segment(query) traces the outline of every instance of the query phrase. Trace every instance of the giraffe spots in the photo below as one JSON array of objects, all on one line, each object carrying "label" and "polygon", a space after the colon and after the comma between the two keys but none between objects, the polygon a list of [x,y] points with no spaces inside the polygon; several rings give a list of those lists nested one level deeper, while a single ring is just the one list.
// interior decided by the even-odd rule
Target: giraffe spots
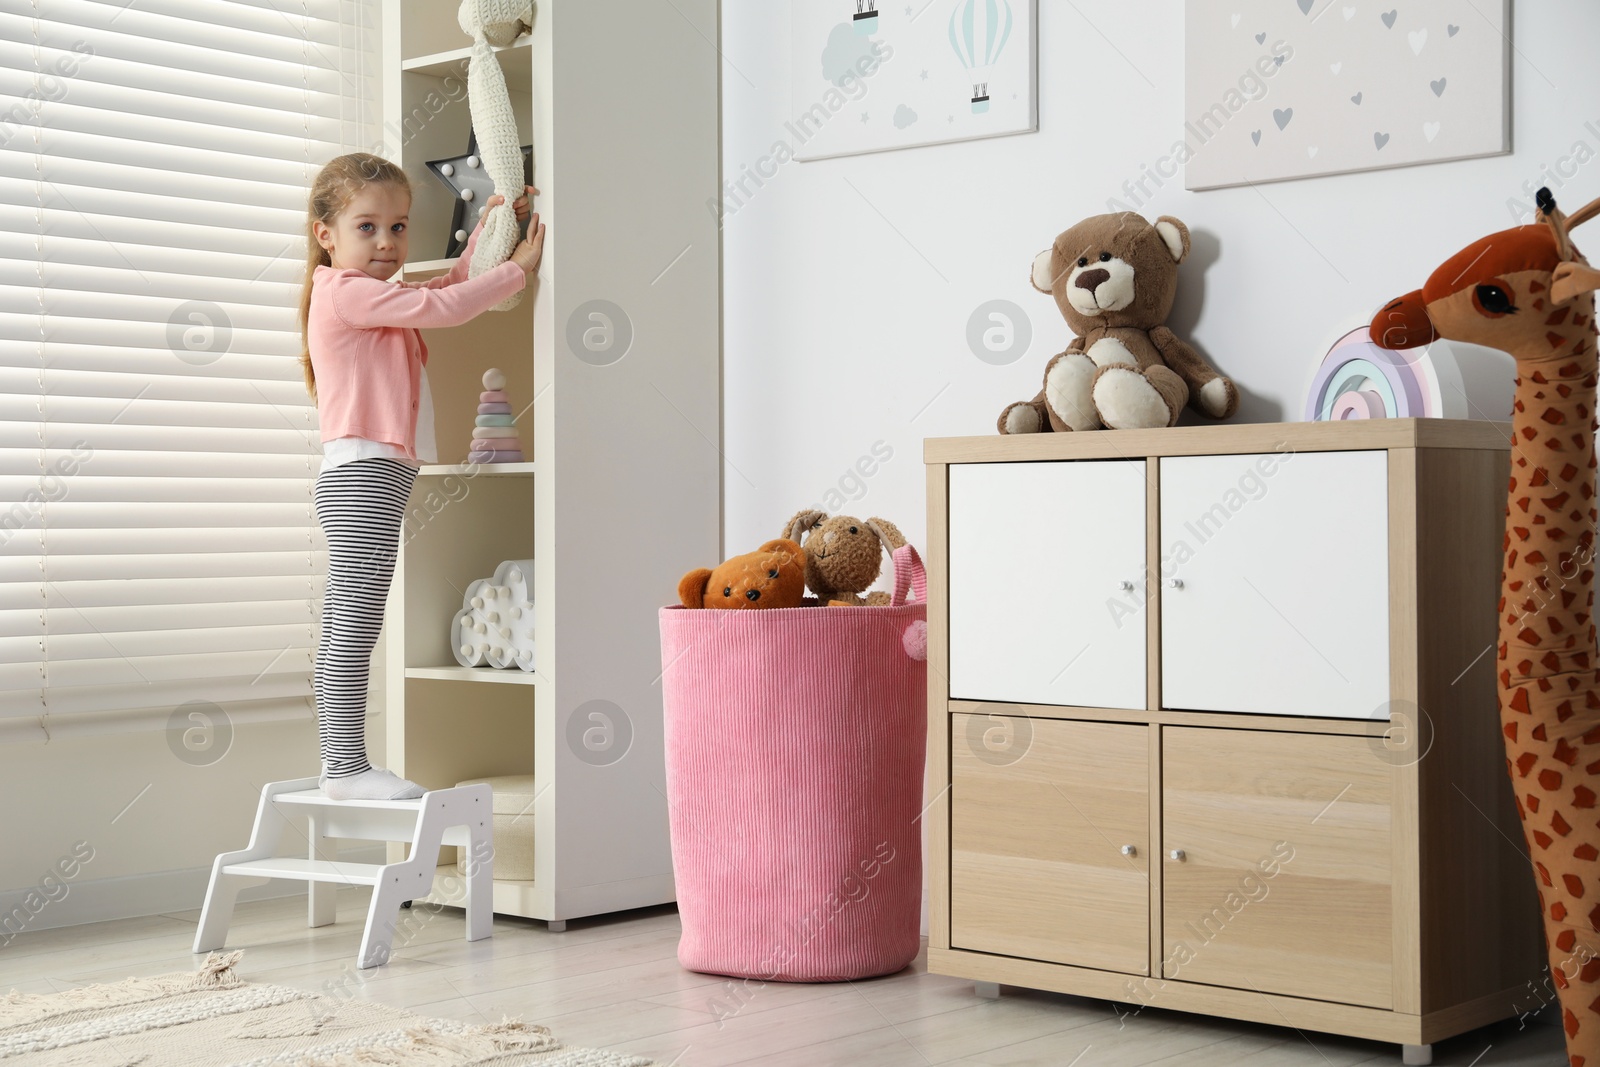
[{"label": "giraffe spots", "polygon": [[1530,487],[1540,487],[1548,484],[1548,476],[1546,470],[1541,467],[1536,467],[1530,477],[1529,483]]},{"label": "giraffe spots", "polygon": [[1519,776],[1526,777],[1538,761],[1538,757],[1536,753],[1530,752],[1524,752],[1516,759],[1515,763]]},{"label": "giraffe spots", "polygon": [[1530,280],[1528,284],[1528,291],[1531,293],[1538,293],[1546,291],[1546,286],[1537,280]]},{"label": "giraffe spots", "polygon": [[1543,564],[1547,562],[1546,558],[1541,551],[1535,550],[1527,553],[1524,557],[1525,562],[1536,565]]},{"label": "giraffe spots", "polygon": [[1600,857],[1600,851],[1594,844],[1586,843],[1577,847],[1573,852],[1574,858],[1585,861],[1592,861]]},{"label": "giraffe spots", "polygon": [[1547,332],[1546,339],[1552,349],[1559,348],[1566,344],[1569,339],[1562,335],[1553,331]]},{"label": "giraffe spots", "polygon": [[1502,725],[1502,731],[1507,740],[1515,744],[1518,739],[1518,724],[1515,722],[1507,722]]},{"label": "giraffe spots", "polygon": [[1570,824],[1566,821],[1559,811],[1552,813],[1551,826],[1560,836],[1564,837],[1569,835],[1572,829]]},{"label": "giraffe spots", "polygon": [[1534,729],[1531,734],[1532,738],[1541,742],[1546,740],[1546,725],[1540,722]]},{"label": "giraffe spots", "polygon": [[1548,834],[1541,830],[1536,830],[1531,831],[1531,835],[1538,846],[1541,850],[1548,850],[1553,842],[1553,838]]},{"label": "giraffe spots", "polygon": [[1539,772],[1538,781],[1540,785],[1546,792],[1551,793],[1557,792],[1561,788],[1563,781],[1563,777],[1560,772],[1548,768]]},{"label": "giraffe spots", "polygon": [[[1575,945],[1575,932],[1571,930],[1563,930],[1556,939],[1556,947],[1563,952],[1570,952]],[[1552,886],[1548,872],[1540,862],[1536,861],[1535,866],[1540,874],[1545,886]],[[1555,968],[1552,974],[1561,974],[1560,968]]]},{"label": "giraffe spots", "polygon": [[1514,502],[1524,513],[1527,513],[1531,504],[1531,498],[1526,496],[1519,498]]},{"label": "giraffe spots", "polygon": [[1552,672],[1559,670],[1561,662],[1559,657],[1553,650],[1541,658],[1540,662],[1543,667]]},{"label": "giraffe spots", "polygon": [[1535,370],[1530,375],[1530,380],[1535,383],[1540,384],[1548,384],[1548,380],[1540,370]]},{"label": "giraffe spots", "polygon": [[[1564,399],[1569,398],[1572,394],[1572,387],[1564,382],[1557,385],[1557,393]],[[1583,406],[1580,403],[1580,412]]]},{"label": "giraffe spots", "polygon": [[1537,432],[1533,427],[1521,427],[1521,433],[1524,439],[1532,441],[1537,436]]},{"label": "giraffe spots", "polygon": [[1570,766],[1575,766],[1579,755],[1576,747],[1571,745],[1565,738],[1559,738],[1553,755],[1555,759]]},{"label": "giraffe spots", "polygon": [[1541,503],[1548,508],[1555,510],[1565,507],[1570,497],[1570,492],[1564,491],[1555,496],[1547,498],[1541,498]]},{"label": "giraffe spots", "polygon": [[1557,409],[1553,408],[1547,408],[1540,417],[1545,422],[1553,425],[1558,424],[1564,424],[1566,420],[1565,414]]},{"label": "giraffe spots", "polygon": [[1530,536],[1529,530],[1525,527],[1513,527],[1513,532],[1523,541],[1527,541]]},{"label": "giraffe spots", "polygon": [[1540,811],[1541,800],[1535,795],[1529,794],[1526,800],[1528,810],[1536,814]]},{"label": "giraffe spots", "polygon": [[1579,972],[1578,979],[1586,984],[1592,984],[1600,975],[1600,959],[1590,958],[1582,967]]},{"label": "giraffe spots", "polygon": [[[1563,1008],[1563,1028],[1568,1038],[1572,1038],[1578,1033],[1579,1027],[1577,1018],[1570,1009]],[[1583,1057],[1579,1056],[1571,1059],[1571,1067],[1584,1067],[1580,1061]],[[1559,984],[1565,986],[1567,981],[1563,978]],[[1554,973],[1559,974],[1561,969],[1556,968]]]},{"label": "giraffe spots", "polygon": [[1551,905],[1550,912],[1551,916],[1558,922],[1564,920],[1567,913],[1565,906],[1562,902],[1556,901]]},{"label": "giraffe spots", "polygon": [[1563,323],[1572,309],[1570,306],[1558,306],[1545,321],[1545,325],[1550,326],[1557,326]]}]

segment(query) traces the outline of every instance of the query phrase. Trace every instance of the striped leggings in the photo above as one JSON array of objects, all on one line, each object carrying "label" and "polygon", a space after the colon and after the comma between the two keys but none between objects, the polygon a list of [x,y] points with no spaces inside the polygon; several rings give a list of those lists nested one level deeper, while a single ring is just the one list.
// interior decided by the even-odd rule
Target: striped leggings
[{"label": "striped leggings", "polygon": [[322,470],[315,481],[314,506],[329,549],[328,572],[322,615],[322,631],[313,674],[321,756],[328,778],[348,777],[370,769],[365,742],[365,722],[371,657],[383,620],[386,599],[394,572],[403,517],[418,472],[404,463],[388,458],[365,458]]}]

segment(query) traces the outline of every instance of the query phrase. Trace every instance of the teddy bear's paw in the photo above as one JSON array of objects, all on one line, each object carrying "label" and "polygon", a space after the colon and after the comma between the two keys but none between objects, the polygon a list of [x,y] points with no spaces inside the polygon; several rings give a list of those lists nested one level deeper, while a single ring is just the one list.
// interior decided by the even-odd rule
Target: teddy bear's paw
[{"label": "teddy bear's paw", "polygon": [[1114,366],[1105,369],[1096,379],[1093,389],[1093,401],[1105,425],[1113,429],[1132,429],[1166,427],[1172,422],[1172,411],[1164,397],[1137,369]]},{"label": "teddy bear's paw", "polygon": [[1087,355],[1080,352],[1066,352],[1055,357],[1047,368],[1045,378],[1045,397],[1054,421],[1074,431],[1094,430],[1101,428],[1101,418],[1097,412],[1093,396],[1093,386],[1097,368]]},{"label": "teddy bear's paw", "polygon": [[1042,432],[1047,428],[1039,411],[1032,403],[1018,402],[1010,405],[1003,411],[998,421],[998,429],[1001,434],[1026,434]]},{"label": "teddy bear's paw", "polygon": [[1199,389],[1199,401],[1202,412],[1215,418],[1223,418],[1232,413],[1237,403],[1237,393],[1230,381],[1222,377],[1217,377],[1206,383]]}]

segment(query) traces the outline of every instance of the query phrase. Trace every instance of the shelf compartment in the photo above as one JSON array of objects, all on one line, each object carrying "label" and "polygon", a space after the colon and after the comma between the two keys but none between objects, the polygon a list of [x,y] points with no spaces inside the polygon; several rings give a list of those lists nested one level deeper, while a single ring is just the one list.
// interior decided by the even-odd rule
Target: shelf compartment
[{"label": "shelf compartment", "polygon": [[[416,57],[402,61],[402,70],[408,73],[441,78],[465,74],[472,52],[471,44],[457,48]],[[491,46],[509,84],[522,84],[531,76],[532,36],[525,35],[505,46]]]}]

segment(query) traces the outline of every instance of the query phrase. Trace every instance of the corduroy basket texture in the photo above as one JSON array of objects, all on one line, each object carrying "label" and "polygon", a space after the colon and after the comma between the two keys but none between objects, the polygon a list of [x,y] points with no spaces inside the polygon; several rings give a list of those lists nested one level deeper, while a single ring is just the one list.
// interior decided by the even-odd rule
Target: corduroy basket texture
[{"label": "corduroy basket texture", "polygon": [[734,610],[661,609],[666,778],[674,872],[682,930],[678,959],[689,970],[769,981],[824,982],[894,973],[910,963],[919,950],[923,779],[926,735],[926,578],[914,547],[895,551],[895,590],[891,606]]}]

